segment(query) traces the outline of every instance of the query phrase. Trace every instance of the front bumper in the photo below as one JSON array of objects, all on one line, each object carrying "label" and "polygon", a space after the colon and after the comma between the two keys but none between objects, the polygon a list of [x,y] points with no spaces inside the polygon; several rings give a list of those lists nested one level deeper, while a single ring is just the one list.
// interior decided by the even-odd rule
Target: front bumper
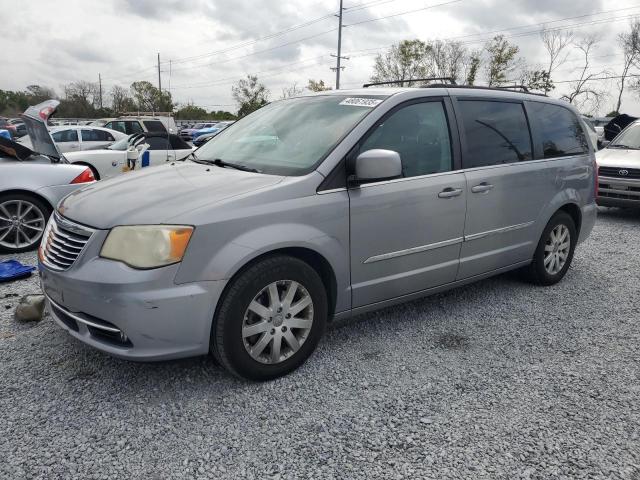
[{"label": "front bumper", "polygon": [[211,325],[216,305],[224,287],[223,282],[200,282],[175,284],[174,280],[179,264],[152,270],[134,270],[121,263],[95,257],[61,272],[55,272],[40,264],[41,283],[46,299],[47,308],[53,319],[72,336],[97,349],[117,357],[140,361],[153,361],[208,354]]}]

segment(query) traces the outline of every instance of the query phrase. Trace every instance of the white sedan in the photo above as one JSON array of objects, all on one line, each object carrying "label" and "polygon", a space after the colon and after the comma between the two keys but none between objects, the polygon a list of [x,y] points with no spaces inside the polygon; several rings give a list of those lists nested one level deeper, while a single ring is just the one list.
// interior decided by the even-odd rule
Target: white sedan
[{"label": "white sedan", "polygon": [[[58,149],[62,153],[99,149],[109,145],[117,141],[128,137],[126,134],[113,130],[105,128],[89,126],[62,126],[49,128],[51,135]],[[24,141],[19,141],[27,147],[31,148],[29,140],[27,136]]]},{"label": "white sedan", "polygon": [[196,149],[176,135],[157,132],[149,132],[132,135],[124,138],[103,149],[67,153],[63,155],[69,163],[89,166],[97,180],[111,178],[131,170],[137,170],[141,168],[162,165],[175,160],[184,160]]}]

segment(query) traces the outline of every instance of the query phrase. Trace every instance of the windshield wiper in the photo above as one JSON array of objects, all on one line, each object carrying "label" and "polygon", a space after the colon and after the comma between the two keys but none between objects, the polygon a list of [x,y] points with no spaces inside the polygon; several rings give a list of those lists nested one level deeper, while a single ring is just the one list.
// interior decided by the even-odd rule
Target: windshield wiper
[{"label": "windshield wiper", "polygon": [[212,161],[207,161],[210,163],[223,168],[227,167],[232,168],[243,171],[255,173],[261,173],[260,170],[242,165],[224,161],[219,158],[217,158]]},{"label": "windshield wiper", "polygon": [[628,149],[633,150],[638,150],[638,148],[629,146],[628,145],[618,144],[610,145],[612,144],[608,145],[609,148]]}]

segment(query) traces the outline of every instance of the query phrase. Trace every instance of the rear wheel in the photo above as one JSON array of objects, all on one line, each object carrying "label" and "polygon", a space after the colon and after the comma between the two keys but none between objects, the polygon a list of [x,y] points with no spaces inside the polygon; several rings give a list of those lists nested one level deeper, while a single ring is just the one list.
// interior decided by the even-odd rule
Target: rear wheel
[{"label": "rear wheel", "polygon": [[0,195],[0,252],[17,253],[28,251],[37,247],[41,239],[48,219],[51,213],[51,207],[36,197],[21,193],[12,193]]},{"label": "rear wheel", "polygon": [[529,280],[540,285],[552,285],[562,280],[570,266],[577,241],[577,231],[572,217],[565,212],[561,211],[554,215],[545,228],[538,245],[532,262],[525,270]]},{"label": "rear wheel", "polygon": [[327,314],[327,298],[323,283],[316,271],[304,262],[294,257],[280,255],[268,258],[250,267],[233,281],[223,299],[212,329],[211,342],[214,355],[225,368],[235,375],[254,380],[268,380],[287,374],[301,365],[314,351],[325,329]]}]

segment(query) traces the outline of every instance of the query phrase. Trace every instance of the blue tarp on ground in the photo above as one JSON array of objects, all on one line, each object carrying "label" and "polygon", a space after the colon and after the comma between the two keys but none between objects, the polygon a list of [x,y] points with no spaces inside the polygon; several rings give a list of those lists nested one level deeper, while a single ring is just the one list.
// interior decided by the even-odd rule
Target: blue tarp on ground
[{"label": "blue tarp on ground", "polygon": [[32,272],[37,268],[21,264],[19,261],[13,260],[6,261],[0,262],[0,282],[3,282],[13,280],[30,276]]}]

